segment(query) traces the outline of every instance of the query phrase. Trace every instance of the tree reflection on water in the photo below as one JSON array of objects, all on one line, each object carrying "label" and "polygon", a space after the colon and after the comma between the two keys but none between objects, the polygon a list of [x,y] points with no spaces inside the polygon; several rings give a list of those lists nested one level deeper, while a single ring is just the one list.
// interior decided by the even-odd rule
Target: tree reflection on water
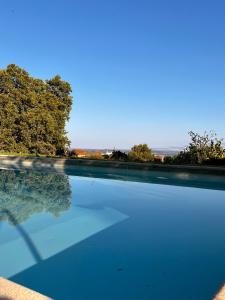
[{"label": "tree reflection on water", "polygon": [[25,221],[34,214],[44,212],[48,212],[57,217],[62,212],[68,210],[71,204],[71,189],[68,176],[63,174],[52,173],[48,173],[41,171],[37,171],[25,170],[21,171],[15,170],[0,170],[0,221],[7,220],[10,224],[15,225],[19,224]]}]

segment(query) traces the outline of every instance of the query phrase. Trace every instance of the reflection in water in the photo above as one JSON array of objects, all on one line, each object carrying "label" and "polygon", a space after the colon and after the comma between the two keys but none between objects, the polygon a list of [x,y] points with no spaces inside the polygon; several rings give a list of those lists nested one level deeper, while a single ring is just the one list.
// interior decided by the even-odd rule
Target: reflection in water
[{"label": "reflection in water", "polygon": [[[128,218],[128,216],[114,208],[103,205],[98,207],[90,205],[79,205],[72,202],[75,190],[79,189],[79,180],[72,180],[66,174],[49,173],[38,171],[25,170],[21,171],[9,170],[0,170],[0,275],[9,278],[34,266],[56,255],[82,241]],[[95,194],[90,197],[96,202]],[[58,218],[52,218],[52,216],[61,216]],[[85,193],[86,197],[89,192]]]},{"label": "reflection in water", "polygon": [[6,220],[11,224],[16,225],[25,221],[33,215],[33,214],[43,212],[49,212],[55,216],[59,216],[62,211],[68,210],[71,204],[71,191],[68,176],[62,174],[30,171],[31,170],[25,170],[21,172],[14,170],[0,170],[0,221]]}]

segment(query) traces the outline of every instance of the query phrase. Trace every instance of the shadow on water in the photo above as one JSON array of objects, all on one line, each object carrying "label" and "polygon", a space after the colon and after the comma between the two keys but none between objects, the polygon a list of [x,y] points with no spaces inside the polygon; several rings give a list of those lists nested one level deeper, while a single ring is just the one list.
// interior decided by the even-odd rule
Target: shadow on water
[{"label": "shadow on water", "polygon": [[23,227],[18,224],[16,219],[9,211],[5,209],[6,210],[2,210],[1,212],[6,214],[8,217],[12,225],[16,226],[16,227],[22,238],[23,238],[27,245],[34,258],[37,263],[41,261],[42,259],[39,253],[34,244],[27,233],[26,232],[23,228]]}]

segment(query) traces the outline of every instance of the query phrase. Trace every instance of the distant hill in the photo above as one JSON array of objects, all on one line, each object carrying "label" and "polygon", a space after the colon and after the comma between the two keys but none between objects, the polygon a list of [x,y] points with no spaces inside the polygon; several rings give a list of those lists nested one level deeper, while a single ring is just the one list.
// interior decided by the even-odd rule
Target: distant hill
[{"label": "distant hill", "polygon": [[[183,147],[172,147],[168,148],[152,148],[153,152],[156,154],[160,155],[173,156],[177,154],[182,150],[185,148]],[[95,148],[78,148],[91,153],[93,152],[97,152],[106,153],[107,151],[111,151],[114,149],[107,148],[109,149]],[[123,152],[127,153],[131,150],[129,149],[122,149],[116,148],[116,150],[119,150]]]},{"label": "distant hill", "polygon": [[169,148],[154,148],[152,149],[155,154],[159,154],[169,156],[173,156],[177,154],[185,148],[183,147],[173,147]]}]

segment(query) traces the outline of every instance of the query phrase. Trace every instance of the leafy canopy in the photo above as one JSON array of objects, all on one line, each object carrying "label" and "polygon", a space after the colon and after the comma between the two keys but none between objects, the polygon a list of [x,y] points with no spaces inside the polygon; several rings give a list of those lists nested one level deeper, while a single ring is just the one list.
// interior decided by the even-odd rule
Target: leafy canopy
[{"label": "leafy canopy", "polygon": [[113,150],[112,155],[110,157],[111,160],[116,160],[127,161],[128,159],[128,155],[126,153],[119,150]]},{"label": "leafy canopy", "polygon": [[220,160],[225,158],[225,150],[223,147],[222,143],[223,139],[218,139],[216,134],[212,131],[208,133],[206,132],[202,135],[199,134],[192,131],[189,132],[189,133],[191,140],[191,141],[184,151],[182,151],[173,159],[177,163],[186,163],[199,164],[206,163],[211,160]]},{"label": "leafy canopy", "polygon": [[128,154],[128,156],[129,160],[133,161],[148,162],[153,161],[154,159],[154,155],[152,151],[148,146],[147,144],[140,144],[138,145],[134,145],[131,149],[131,150]]},{"label": "leafy canopy", "polygon": [[69,143],[65,130],[65,124],[68,119],[72,104],[71,87],[69,83],[62,80],[58,75],[51,79],[46,81],[32,77],[23,69],[11,63],[6,69],[0,69],[0,151],[22,153],[48,154],[52,155],[64,153]]}]

